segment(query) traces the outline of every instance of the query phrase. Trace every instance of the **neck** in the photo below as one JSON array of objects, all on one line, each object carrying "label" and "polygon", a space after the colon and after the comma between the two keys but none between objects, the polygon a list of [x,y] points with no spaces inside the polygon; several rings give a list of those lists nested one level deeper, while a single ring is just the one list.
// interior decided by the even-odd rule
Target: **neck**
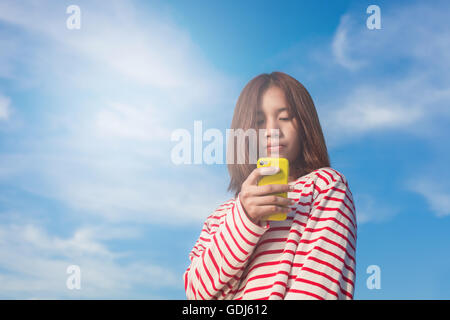
[{"label": "neck", "polygon": [[297,168],[293,166],[291,169],[291,170],[290,174],[288,178],[288,182],[290,182],[294,181],[298,178],[299,174],[298,169],[295,169]]},{"label": "neck", "polygon": [[293,164],[289,169],[289,173],[288,182],[291,182],[297,180],[297,179],[300,175],[300,170],[298,166],[299,165]]}]

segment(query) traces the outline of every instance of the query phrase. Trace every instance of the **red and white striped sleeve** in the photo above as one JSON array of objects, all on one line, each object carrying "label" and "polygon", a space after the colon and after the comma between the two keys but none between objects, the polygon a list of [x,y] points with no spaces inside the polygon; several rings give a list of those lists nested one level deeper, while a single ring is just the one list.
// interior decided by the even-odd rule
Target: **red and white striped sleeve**
[{"label": "red and white striped sleeve", "polygon": [[204,300],[219,299],[232,299],[249,258],[256,246],[259,239],[269,227],[268,223],[255,224],[248,217],[243,210],[239,195],[236,199],[231,199],[216,209],[214,213],[208,217],[197,241],[189,256],[191,262],[184,274],[184,281],[187,299],[200,299]]},{"label": "red and white striped sleeve", "polygon": [[353,197],[345,177],[336,170],[329,168],[317,170],[313,176],[315,180],[312,199],[311,208],[296,254],[302,255],[302,266],[300,267],[285,299],[353,299],[356,265],[355,255],[356,249],[357,227]]}]

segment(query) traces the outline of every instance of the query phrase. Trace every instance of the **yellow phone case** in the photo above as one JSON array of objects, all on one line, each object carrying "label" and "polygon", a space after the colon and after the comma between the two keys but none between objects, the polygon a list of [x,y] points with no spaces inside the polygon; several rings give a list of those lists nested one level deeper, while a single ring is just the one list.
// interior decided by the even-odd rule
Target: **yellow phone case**
[{"label": "yellow phone case", "polygon": [[[278,158],[264,157],[258,159],[257,167],[265,167],[270,166],[279,167],[280,171],[274,175],[270,175],[264,176],[259,180],[258,185],[279,184],[287,184],[289,175],[289,163],[288,159],[284,158]],[[281,221],[287,219],[287,213],[277,213],[272,215],[268,216],[266,220],[277,221]],[[273,195],[275,195],[287,198],[287,192],[282,193],[277,193]]]}]

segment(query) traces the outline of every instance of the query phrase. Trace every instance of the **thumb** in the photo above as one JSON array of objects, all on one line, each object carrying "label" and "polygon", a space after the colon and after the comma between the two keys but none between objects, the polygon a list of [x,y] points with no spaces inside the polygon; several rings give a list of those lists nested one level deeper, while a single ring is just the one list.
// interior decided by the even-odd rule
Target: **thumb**
[{"label": "thumb", "polygon": [[258,182],[262,175],[271,175],[276,173],[280,170],[279,167],[267,166],[269,167],[261,167],[254,170],[252,172],[248,177],[246,181],[244,181],[250,185],[257,185]]},{"label": "thumb", "polygon": [[269,166],[268,167],[264,167],[260,168],[260,175],[272,175],[278,173],[280,169],[279,167]]}]

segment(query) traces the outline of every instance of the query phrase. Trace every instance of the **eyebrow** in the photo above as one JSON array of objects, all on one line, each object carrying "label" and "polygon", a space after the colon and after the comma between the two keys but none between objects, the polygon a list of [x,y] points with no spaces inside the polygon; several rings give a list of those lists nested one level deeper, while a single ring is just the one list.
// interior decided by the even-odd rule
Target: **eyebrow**
[{"label": "eyebrow", "polygon": [[[288,111],[288,108],[284,107],[280,108],[277,110],[277,113],[281,113],[283,111]],[[263,114],[263,112],[258,110],[257,112],[258,116],[259,114]]]}]

